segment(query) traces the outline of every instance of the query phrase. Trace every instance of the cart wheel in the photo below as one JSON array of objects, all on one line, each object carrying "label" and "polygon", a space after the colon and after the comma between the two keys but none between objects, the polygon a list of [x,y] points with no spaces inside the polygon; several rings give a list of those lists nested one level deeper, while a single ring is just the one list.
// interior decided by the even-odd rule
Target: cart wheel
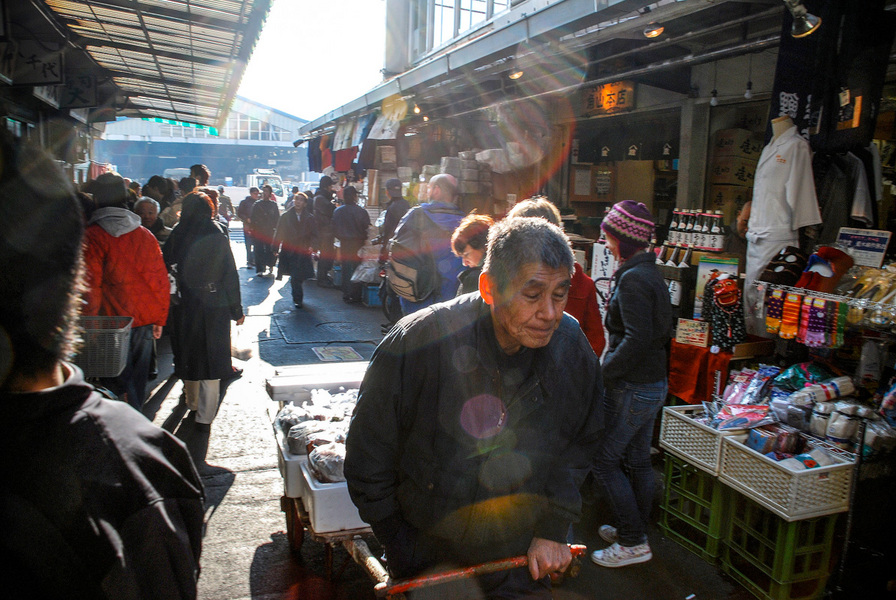
[{"label": "cart wheel", "polygon": [[281,507],[286,516],[287,536],[288,541],[291,552],[298,554],[301,550],[305,532],[303,523],[295,505],[295,499],[284,497],[281,500]]}]

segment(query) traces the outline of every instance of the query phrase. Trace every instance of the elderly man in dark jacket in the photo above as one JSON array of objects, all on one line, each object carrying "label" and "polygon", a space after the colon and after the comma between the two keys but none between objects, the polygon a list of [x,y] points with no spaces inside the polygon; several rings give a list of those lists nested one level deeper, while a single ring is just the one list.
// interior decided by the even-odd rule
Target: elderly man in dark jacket
[{"label": "elderly man in dark jacket", "polygon": [[366,243],[370,217],[366,210],[357,205],[357,191],[352,185],[343,189],[343,197],[344,205],[337,208],[334,212],[332,222],[334,235],[340,241],[340,262],[342,274],[342,282],[343,300],[348,304],[361,302],[362,284],[350,281],[360,262],[359,251]]},{"label": "elderly man in dark jacket", "polygon": [[293,205],[279,219],[274,239],[274,252],[279,255],[278,280],[285,275],[289,276],[293,301],[296,308],[303,308],[303,281],[314,277],[311,255],[312,249],[316,242],[314,218],[309,206],[306,194],[299,192],[294,195]]},{"label": "elderly man in dark jacket", "polygon": [[363,382],[347,440],[345,473],[351,497],[384,546],[392,576],[407,577],[433,567],[470,564],[527,553],[530,566],[481,577],[477,581],[486,597],[551,598],[549,573],[564,569],[572,559],[565,540],[571,523],[579,519],[581,504],[579,489],[601,426],[602,381],[597,359],[576,321],[563,313],[574,263],[568,240],[560,229],[540,218],[507,219],[491,228],[488,253],[480,281],[480,291],[423,309],[401,320],[376,350]]}]

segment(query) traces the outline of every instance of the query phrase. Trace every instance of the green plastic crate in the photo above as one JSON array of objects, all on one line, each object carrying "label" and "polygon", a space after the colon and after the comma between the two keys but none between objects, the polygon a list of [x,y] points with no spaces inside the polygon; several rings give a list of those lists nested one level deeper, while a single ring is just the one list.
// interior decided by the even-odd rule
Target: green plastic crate
[{"label": "green plastic crate", "polygon": [[709,562],[715,562],[720,553],[723,528],[727,489],[718,479],[695,466],[667,452],[664,461],[664,488],[661,509],[660,527],[666,536]]},{"label": "green plastic crate", "polygon": [[756,597],[762,600],[817,600],[823,597],[829,574],[795,579],[788,581],[779,581],[771,577],[762,569],[752,562],[752,560],[727,544],[723,544],[721,559],[721,566],[722,570],[742,585],[748,591]]},{"label": "green plastic crate", "polygon": [[827,577],[831,567],[831,551],[838,514],[792,521],[788,521],[733,489],[729,495],[728,516],[723,534],[725,545],[733,550],[772,579],[781,582]]}]

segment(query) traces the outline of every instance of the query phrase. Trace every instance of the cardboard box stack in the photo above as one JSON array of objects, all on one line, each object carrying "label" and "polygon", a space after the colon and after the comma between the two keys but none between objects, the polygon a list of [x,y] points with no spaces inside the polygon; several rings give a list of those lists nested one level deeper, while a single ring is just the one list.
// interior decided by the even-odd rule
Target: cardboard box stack
[{"label": "cardboard box stack", "polygon": [[733,221],[737,208],[752,198],[753,183],[757,162],[763,147],[763,135],[744,129],[726,129],[717,131],[714,135],[712,146],[712,159],[709,170],[709,197],[704,208],[723,211],[725,225]]}]

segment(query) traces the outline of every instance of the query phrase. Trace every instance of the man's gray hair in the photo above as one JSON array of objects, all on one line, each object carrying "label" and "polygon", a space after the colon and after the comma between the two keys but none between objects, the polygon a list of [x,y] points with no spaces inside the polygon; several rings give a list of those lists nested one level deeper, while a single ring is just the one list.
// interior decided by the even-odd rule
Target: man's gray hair
[{"label": "man's gray hair", "polygon": [[506,291],[514,277],[528,264],[540,264],[552,269],[559,268],[565,269],[572,275],[574,268],[574,258],[568,238],[559,227],[540,217],[519,217],[505,219],[497,223],[489,230],[487,255],[482,270],[488,273],[501,292]]},{"label": "man's gray hair", "polygon": [[562,226],[562,219],[559,211],[555,205],[543,196],[536,196],[518,203],[508,212],[508,218],[523,217],[541,217],[558,226]]},{"label": "man's gray hair", "polygon": [[154,205],[158,213],[160,210],[160,206],[158,202],[154,199],[150,197],[146,196],[142,196],[141,198],[137,200],[134,204],[134,211],[136,212],[137,207],[141,204],[146,203],[150,203]]}]

